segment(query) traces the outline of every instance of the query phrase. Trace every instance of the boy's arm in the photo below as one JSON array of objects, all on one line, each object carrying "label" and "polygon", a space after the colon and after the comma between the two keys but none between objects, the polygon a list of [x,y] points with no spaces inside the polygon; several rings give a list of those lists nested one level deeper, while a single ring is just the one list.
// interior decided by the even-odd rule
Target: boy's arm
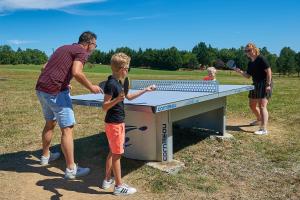
[{"label": "boy's arm", "polygon": [[140,96],[149,91],[152,91],[156,89],[155,85],[151,85],[144,89],[136,92],[135,93],[127,94],[126,98],[129,100],[132,100]]},{"label": "boy's arm", "polygon": [[112,96],[107,94],[104,95],[104,101],[102,105],[102,107],[103,111],[107,112],[107,111],[118,103],[124,100],[124,94],[120,93],[120,95],[116,98],[112,100]]}]

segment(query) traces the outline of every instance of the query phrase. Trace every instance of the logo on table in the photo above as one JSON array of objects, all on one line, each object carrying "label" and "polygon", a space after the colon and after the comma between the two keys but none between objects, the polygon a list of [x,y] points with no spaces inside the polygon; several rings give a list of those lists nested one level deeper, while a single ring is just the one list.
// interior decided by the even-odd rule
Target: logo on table
[{"label": "logo on table", "polygon": [[178,106],[175,104],[167,104],[169,105],[158,106],[156,112],[159,112],[168,110],[176,108]]},{"label": "logo on table", "polygon": [[163,161],[167,161],[168,157],[168,151],[167,147],[168,149],[167,143],[168,135],[167,128],[167,124],[163,123],[165,124],[162,124],[162,159]]},{"label": "logo on table", "polygon": [[[126,135],[132,131],[134,130],[138,130],[138,133],[146,133],[145,131],[149,128],[146,126],[142,126],[138,127],[136,126],[126,125],[125,128],[125,135]],[[124,147],[125,148],[132,145],[131,143],[130,145],[130,138],[127,136],[125,136],[125,140]]]}]

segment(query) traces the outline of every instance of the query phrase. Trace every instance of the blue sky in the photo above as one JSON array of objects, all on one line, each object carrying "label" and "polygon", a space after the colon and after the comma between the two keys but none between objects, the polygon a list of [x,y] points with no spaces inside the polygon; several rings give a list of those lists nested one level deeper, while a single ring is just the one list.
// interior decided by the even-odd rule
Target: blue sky
[{"label": "blue sky", "polygon": [[134,49],[143,48],[168,48],[174,46],[181,50],[190,50],[198,43],[202,41],[217,48],[238,48],[249,42],[255,42],[259,48],[265,46],[273,53],[278,54],[283,47],[288,46],[299,53],[300,49],[300,0],[254,0],[250,1],[242,0],[0,0],[0,45],[8,44],[15,49],[37,48],[50,55],[52,50],[62,45],[77,42],[79,35],[84,31],[89,30],[95,32],[98,36],[98,49],[105,51],[123,46],[127,46]]}]

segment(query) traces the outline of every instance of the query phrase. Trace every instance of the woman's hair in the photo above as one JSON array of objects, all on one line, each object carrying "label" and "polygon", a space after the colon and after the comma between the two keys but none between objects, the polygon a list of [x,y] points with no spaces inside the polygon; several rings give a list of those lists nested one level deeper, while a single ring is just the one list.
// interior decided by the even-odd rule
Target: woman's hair
[{"label": "woman's hair", "polygon": [[254,43],[248,43],[245,48],[250,49],[253,51],[256,56],[260,55],[260,52],[259,48],[256,47]]},{"label": "woman's hair", "polygon": [[115,53],[111,58],[111,62],[110,60],[112,70],[116,72],[120,70],[119,69],[124,67],[128,67],[131,59],[129,56],[124,53],[120,52],[121,53]]}]

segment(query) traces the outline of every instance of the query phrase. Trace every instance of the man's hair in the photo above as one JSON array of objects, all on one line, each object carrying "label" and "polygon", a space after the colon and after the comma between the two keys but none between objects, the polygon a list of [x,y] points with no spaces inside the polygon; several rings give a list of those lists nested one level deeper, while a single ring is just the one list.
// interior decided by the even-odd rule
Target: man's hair
[{"label": "man's hair", "polygon": [[97,39],[97,35],[95,33],[88,31],[84,32],[80,35],[78,42],[80,44],[89,44],[93,39]]},{"label": "man's hair", "polygon": [[112,70],[115,72],[119,71],[121,69],[119,68],[128,67],[131,59],[129,56],[124,53],[120,52],[121,53],[115,53],[111,58],[111,62],[110,60]]}]

